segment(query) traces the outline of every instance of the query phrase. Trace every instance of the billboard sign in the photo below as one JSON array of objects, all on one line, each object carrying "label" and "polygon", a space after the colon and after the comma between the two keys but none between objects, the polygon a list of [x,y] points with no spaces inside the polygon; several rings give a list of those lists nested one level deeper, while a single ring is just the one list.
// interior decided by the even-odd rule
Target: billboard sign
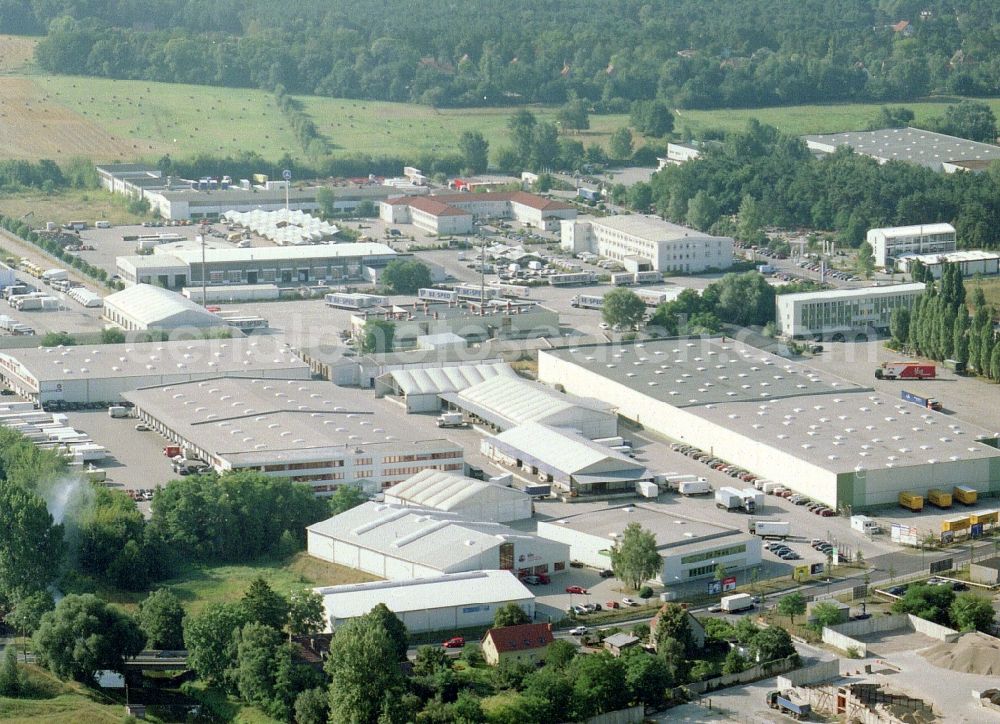
[{"label": "billboard sign", "polygon": [[948,544],[954,542],[954,531],[941,531],[941,542],[944,544]]},{"label": "billboard sign", "polygon": [[983,533],[983,523],[977,523],[971,525],[970,530],[970,536],[973,538],[978,538],[982,537]]},{"label": "billboard sign", "polygon": [[809,578],[810,574],[810,565],[800,565],[795,567],[793,573],[793,578],[798,581],[803,581]]},{"label": "billboard sign", "polygon": [[726,592],[728,591],[732,591],[736,589],[736,582],[737,580],[735,576],[730,576],[732,577],[727,577],[722,580],[722,591]]},{"label": "billboard sign", "polygon": [[820,575],[824,573],[825,567],[825,563],[814,563],[810,565],[810,575]]},{"label": "billboard sign", "polygon": [[932,574],[952,570],[954,563],[952,556],[947,558],[932,562],[929,567],[929,572]]},{"label": "billboard sign", "polygon": [[916,527],[895,523],[891,525],[891,541],[906,545],[915,546],[919,543],[917,542],[918,534]]},{"label": "billboard sign", "polygon": [[709,595],[716,595],[722,593],[722,582],[718,580],[713,580],[708,582],[707,587],[707,591]]}]

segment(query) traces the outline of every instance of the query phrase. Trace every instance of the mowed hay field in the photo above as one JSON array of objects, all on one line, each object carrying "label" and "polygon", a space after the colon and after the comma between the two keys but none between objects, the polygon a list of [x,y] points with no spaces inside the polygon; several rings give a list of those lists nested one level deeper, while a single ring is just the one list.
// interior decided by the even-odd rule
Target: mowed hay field
[{"label": "mowed hay field", "polygon": [[32,62],[34,50],[37,40],[32,38],[18,36],[0,35],[0,73],[7,73],[20,71]]}]

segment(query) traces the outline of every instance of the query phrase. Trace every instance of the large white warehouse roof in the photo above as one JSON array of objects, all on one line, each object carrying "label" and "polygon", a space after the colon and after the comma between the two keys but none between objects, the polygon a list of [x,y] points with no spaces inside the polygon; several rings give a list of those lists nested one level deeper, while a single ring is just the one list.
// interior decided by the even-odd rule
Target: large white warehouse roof
[{"label": "large white warehouse roof", "polygon": [[107,296],[104,300],[105,309],[114,309],[123,315],[131,319],[141,328],[159,328],[189,326],[196,327],[224,326],[225,322],[202,306],[179,294],[165,289],[147,284],[138,284]]},{"label": "large white warehouse roof", "polygon": [[517,375],[510,366],[505,363],[476,364],[421,368],[411,368],[395,370],[388,373],[399,390],[405,395],[430,394],[440,394],[462,390],[491,378],[499,376],[513,377]]},{"label": "large white warehouse roof", "polygon": [[526,509],[528,518],[531,514],[531,497],[522,491],[506,486],[474,479],[449,472],[427,469],[386,490],[385,495],[387,502],[413,505],[449,512],[462,512],[467,509],[495,507],[499,509],[516,506]]},{"label": "large white warehouse roof", "polygon": [[589,412],[611,415],[609,407],[605,404],[560,393],[549,387],[515,376],[506,375],[491,378],[458,392],[456,397],[450,400],[491,423],[504,428],[532,422],[543,422],[559,414],[581,407]]}]

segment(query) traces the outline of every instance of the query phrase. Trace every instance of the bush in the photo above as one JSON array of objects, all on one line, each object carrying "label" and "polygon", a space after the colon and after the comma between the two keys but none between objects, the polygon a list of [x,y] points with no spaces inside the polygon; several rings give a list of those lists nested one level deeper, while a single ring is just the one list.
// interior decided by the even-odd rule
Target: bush
[{"label": "bush", "polygon": [[647,586],[643,586],[638,592],[638,596],[643,599],[650,599],[653,595],[653,591],[651,587]]}]

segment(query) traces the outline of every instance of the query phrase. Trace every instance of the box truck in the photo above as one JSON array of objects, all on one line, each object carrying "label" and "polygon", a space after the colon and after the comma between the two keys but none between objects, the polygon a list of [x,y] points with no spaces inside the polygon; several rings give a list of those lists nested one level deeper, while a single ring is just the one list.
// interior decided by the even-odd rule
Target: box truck
[{"label": "box truck", "polygon": [[766,495],[773,495],[778,488],[783,487],[780,483],[773,481],[766,481],[761,488],[762,492]]},{"label": "box truck", "polygon": [[749,532],[762,537],[779,538],[786,538],[791,534],[790,527],[790,522],[784,521],[759,521],[751,520],[749,523]]},{"label": "box truck", "polygon": [[720,603],[722,610],[727,613],[736,613],[752,609],[754,605],[752,597],[748,594],[741,593],[727,596],[721,598]]},{"label": "box truck", "polygon": [[108,411],[109,417],[114,418],[125,418],[129,416],[129,411],[126,407],[118,405],[112,405],[114,406],[109,406]]},{"label": "box truck", "polygon": [[903,389],[901,392],[901,398],[904,400],[935,411],[942,411],[942,404],[934,398],[921,396]]},{"label": "box truck", "polygon": [[930,489],[927,494],[927,502],[939,508],[950,508],[952,505],[952,494],[946,491],[934,488],[936,489]]},{"label": "box truck", "polygon": [[466,426],[462,413],[458,412],[445,412],[436,419],[437,426],[443,428],[458,428]]},{"label": "box truck", "polygon": [[811,716],[811,706],[807,703],[798,703],[792,700],[787,696],[778,691],[771,691],[766,696],[766,703],[771,708],[798,719]]},{"label": "box truck", "polygon": [[677,483],[677,490],[679,494],[687,496],[708,494],[712,492],[711,484],[704,478],[700,478],[693,480],[685,480]]},{"label": "box truck", "polygon": [[851,515],[851,529],[867,534],[872,534],[877,532],[880,530],[880,526],[876,521],[865,515]]},{"label": "box truck", "polygon": [[736,489],[731,487],[722,487],[715,492],[715,500],[717,507],[723,509],[731,511],[744,508],[744,500],[742,491]]},{"label": "box truck", "polygon": [[907,362],[884,362],[875,371],[875,378],[888,380],[903,379],[936,379],[936,367],[933,365]]},{"label": "box truck", "polygon": [[659,488],[655,482],[647,481],[636,481],[636,493],[640,496],[646,498],[656,498],[659,494]]},{"label": "box truck", "polygon": [[978,494],[977,489],[967,486],[954,486],[952,493],[953,499],[965,505],[973,505],[977,502]]},{"label": "box truck", "polygon": [[924,504],[924,497],[908,491],[899,492],[898,498],[898,502],[901,507],[916,512],[922,511]]},{"label": "box truck", "polygon": [[759,510],[763,508],[765,499],[765,495],[762,491],[758,490],[754,487],[748,487],[743,489],[743,494],[744,502],[752,501],[755,510]]}]

